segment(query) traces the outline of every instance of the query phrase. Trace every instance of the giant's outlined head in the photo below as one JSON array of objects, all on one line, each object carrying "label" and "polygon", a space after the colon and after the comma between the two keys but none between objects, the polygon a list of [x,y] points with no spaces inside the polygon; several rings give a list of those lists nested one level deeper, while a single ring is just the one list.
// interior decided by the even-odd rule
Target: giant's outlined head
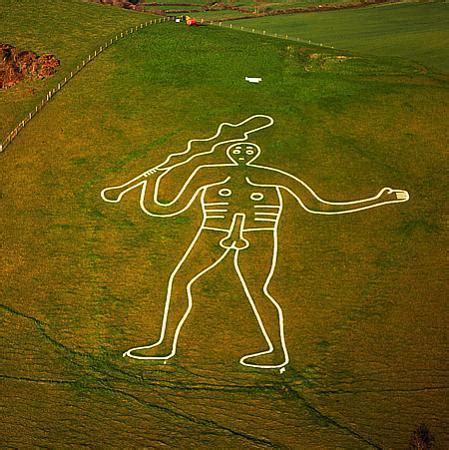
[{"label": "giant's outlined head", "polygon": [[260,147],[256,144],[248,142],[241,142],[239,143],[235,143],[231,145],[226,149],[226,153],[229,158],[237,165],[247,165],[257,159],[261,152]]}]

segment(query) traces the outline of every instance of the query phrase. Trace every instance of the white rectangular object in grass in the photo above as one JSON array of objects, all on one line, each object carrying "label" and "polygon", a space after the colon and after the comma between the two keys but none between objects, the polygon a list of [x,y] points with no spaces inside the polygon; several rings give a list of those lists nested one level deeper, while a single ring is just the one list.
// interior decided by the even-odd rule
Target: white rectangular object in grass
[{"label": "white rectangular object in grass", "polygon": [[245,81],[247,81],[251,83],[260,83],[262,80],[262,78],[254,77],[245,77]]}]

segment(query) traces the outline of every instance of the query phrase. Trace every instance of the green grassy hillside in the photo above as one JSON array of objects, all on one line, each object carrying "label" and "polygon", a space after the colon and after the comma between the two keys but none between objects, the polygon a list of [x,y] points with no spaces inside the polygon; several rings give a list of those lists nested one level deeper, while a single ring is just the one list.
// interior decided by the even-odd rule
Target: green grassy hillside
[{"label": "green grassy hillside", "polygon": [[[330,0],[325,3],[319,0],[290,0],[274,2],[269,1],[247,0],[233,1],[215,4],[212,2],[203,0],[200,2],[195,2],[190,5],[184,1],[180,0],[173,2],[168,0],[161,2],[156,7],[150,3],[145,4],[145,10],[149,12],[155,11],[157,12],[164,11],[167,15],[174,14],[179,16],[186,14],[194,17],[197,19],[204,19],[210,21],[220,20],[241,17],[250,17],[254,13],[260,13],[277,10],[283,10],[297,8],[306,8],[310,7],[315,8],[322,4],[329,5],[344,3],[352,3],[347,0]],[[239,10],[231,9],[238,6]]]},{"label": "green grassy hillside", "polygon": [[361,53],[385,56],[399,56],[412,59],[425,65],[441,70],[449,71],[449,64],[449,4],[442,3],[419,3],[381,6],[352,10],[302,14],[268,17],[239,21],[237,24],[274,33],[285,34],[327,44],[339,48]]},{"label": "green grassy hillside", "polygon": [[[2,258],[1,279],[3,405],[7,408],[0,437],[6,446],[63,448],[67,446],[205,448],[406,448],[413,429],[422,422],[430,426],[440,449],[449,441],[445,398],[448,374],[445,261],[447,214],[447,110],[449,102],[448,82],[417,71],[414,65],[388,58],[359,57],[285,41],[212,27],[189,28],[172,23],[147,28],[111,47],[76,77],[24,130],[0,157]],[[302,178],[326,199],[345,200],[375,195],[383,185],[407,189],[412,197],[408,203],[345,216],[321,217],[305,213],[292,198],[287,198],[279,233],[279,259],[271,290],[285,310],[286,335],[292,361],[283,373],[246,368],[238,364],[239,357],[264,345],[256,322],[229,260],[194,286],[195,306],[182,334],[178,355],[166,364],[136,361],[120,356],[128,347],[156,340],[160,329],[167,279],[202,220],[198,206],[173,219],[148,218],[139,210],[137,192],[129,193],[119,205],[105,204],[98,195],[104,187],[122,183],[182,148],[190,138],[210,136],[221,122],[239,122],[254,114],[269,114],[275,119],[275,126],[253,137],[262,149],[261,162],[287,171]],[[256,274],[268,249],[263,248],[259,258],[248,263]],[[258,86],[244,81],[244,76],[264,78]]]},{"label": "green grassy hillside", "polygon": [[80,0],[60,0],[56,2],[51,0],[23,0],[19,2],[12,0],[0,0],[0,42],[11,44],[23,50],[32,50],[39,54],[51,53],[61,60],[61,66],[56,75],[50,79],[42,81],[21,83],[13,88],[0,93],[0,134],[2,138],[24,118],[45,95],[47,91],[53,87],[80,63],[82,59],[99,47],[106,40],[114,36],[117,32],[152,18],[146,14],[132,13],[116,8],[87,3]]}]

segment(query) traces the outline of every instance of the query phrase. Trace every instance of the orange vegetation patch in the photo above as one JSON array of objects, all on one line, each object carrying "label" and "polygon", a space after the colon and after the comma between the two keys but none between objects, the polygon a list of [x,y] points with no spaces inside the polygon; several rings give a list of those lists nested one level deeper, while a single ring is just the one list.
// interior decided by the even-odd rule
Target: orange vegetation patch
[{"label": "orange vegetation patch", "polygon": [[0,88],[5,89],[11,87],[26,78],[40,79],[47,78],[55,74],[56,70],[60,66],[60,62],[54,55],[46,54],[39,56],[34,51],[22,51],[9,44],[0,44]]}]

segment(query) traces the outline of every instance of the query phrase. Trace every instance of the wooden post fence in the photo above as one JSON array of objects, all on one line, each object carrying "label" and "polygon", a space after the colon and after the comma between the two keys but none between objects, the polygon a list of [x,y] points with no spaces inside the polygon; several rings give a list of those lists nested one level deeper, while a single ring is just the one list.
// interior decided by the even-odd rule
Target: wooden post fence
[{"label": "wooden post fence", "polygon": [[[7,147],[12,143],[19,133],[32,119],[47,103],[51,101],[55,94],[61,90],[74,75],[80,72],[90,62],[106,49],[119,40],[119,35],[117,34],[114,42],[114,38],[112,38],[98,49],[94,51],[94,55],[89,54],[87,60],[83,59],[81,64],[77,65],[75,72],[72,70],[69,76],[64,77],[64,81],[58,82],[58,86],[48,91],[45,96],[34,109],[34,110],[27,115],[26,119],[22,120],[6,137],[3,141],[0,141],[0,153],[4,152]],[[167,22],[175,18],[164,18],[147,21],[130,29],[120,33],[120,38],[122,38],[141,29],[150,25]]]}]

